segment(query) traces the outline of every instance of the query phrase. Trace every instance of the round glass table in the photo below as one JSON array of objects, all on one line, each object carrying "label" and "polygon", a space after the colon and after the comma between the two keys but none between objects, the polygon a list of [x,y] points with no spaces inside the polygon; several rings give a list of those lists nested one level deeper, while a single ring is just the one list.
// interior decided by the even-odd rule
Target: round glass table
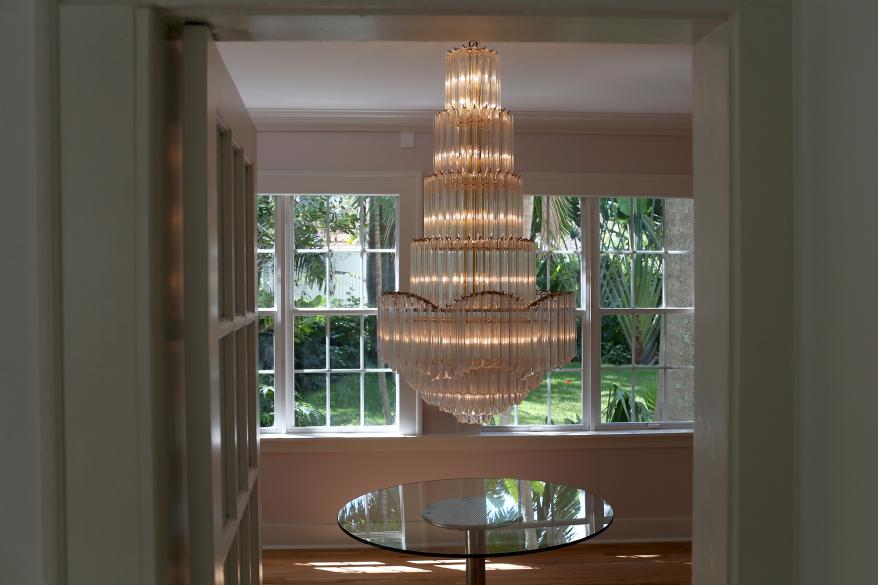
[{"label": "round glass table", "polygon": [[419,482],[394,486],[363,494],[344,505],[338,513],[339,527],[352,538],[376,547],[410,554],[466,559],[467,585],[485,584],[485,559],[544,551],[584,541],[604,531],[613,521],[613,508],[602,498],[577,487],[544,481],[509,478],[462,478]]}]

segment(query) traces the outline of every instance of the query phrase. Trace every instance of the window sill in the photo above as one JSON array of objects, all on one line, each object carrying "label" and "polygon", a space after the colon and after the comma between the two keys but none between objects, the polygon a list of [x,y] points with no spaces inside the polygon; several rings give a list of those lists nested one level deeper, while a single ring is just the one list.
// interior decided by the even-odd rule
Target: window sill
[{"label": "window sill", "polygon": [[683,448],[692,449],[693,429],[638,429],[633,430],[508,432],[494,432],[477,435],[423,435],[419,436],[379,434],[261,434],[261,450],[263,454],[278,453],[329,452],[404,452],[469,451],[476,449],[483,451],[561,450],[604,449]]}]

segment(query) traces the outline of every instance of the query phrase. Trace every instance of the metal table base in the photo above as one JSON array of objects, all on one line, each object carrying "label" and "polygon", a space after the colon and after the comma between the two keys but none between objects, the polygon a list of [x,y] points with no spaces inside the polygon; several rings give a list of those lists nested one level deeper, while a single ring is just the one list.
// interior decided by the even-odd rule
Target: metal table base
[{"label": "metal table base", "polygon": [[[466,585],[485,585],[486,581],[485,566],[485,557],[472,557],[468,556],[466,560]],[[467,554],[476,551],[482,550],[484,537],[484,531],[480,529],[471,529],[466,531],[466,548]]]}]

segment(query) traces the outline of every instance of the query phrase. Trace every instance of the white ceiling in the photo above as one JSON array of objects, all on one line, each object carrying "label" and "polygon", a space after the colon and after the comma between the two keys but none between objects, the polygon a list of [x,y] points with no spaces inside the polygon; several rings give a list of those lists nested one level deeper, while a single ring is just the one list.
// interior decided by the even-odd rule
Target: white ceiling
[{"label": "white ceiling", "polygon": [[[446,50],[459,42],[219,42],[219,49],[248,108],[343,110],[436,110],[442,107],[444,75],[443,55]],[[679,114],[691,112],[691,47],[679,45],[551,43],[490,43],[500,53],[503,90],[503,106],[511,111]]]}]

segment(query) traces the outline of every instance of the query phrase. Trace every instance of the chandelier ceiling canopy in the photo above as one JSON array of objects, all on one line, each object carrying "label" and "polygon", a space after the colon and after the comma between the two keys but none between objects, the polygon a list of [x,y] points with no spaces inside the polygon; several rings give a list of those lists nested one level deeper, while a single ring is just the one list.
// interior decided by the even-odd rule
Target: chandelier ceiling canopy
[{"label": "chandelier ceiling canopy", "polygon": [[524,237],[522,177],[514,173],[513,116],[501,107],[498,52],[473,43],[446,52],[445,109],[434,118],[434,172],[424,179],[424,238],[411,242],[411,292],[383,292],[378,302],[378,347],[384,361],[403,376],[422,398],[466,423],[478,423],[519,403],[544,380],[546,373],[570,361],[575,355],[575,301],[572,293],[539,294],[536,289],[536,244]]}]

